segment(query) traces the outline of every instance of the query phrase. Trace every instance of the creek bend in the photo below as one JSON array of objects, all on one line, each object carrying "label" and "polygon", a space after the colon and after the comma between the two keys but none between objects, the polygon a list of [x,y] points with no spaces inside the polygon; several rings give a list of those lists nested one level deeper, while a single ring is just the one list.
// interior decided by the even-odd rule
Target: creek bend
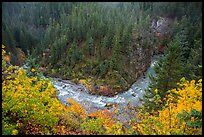
[{"label": "creek bend", "polygon": [[90,112],[105,108],[107,103],[114,104],[116,104],[119,110],[120,111],[117,113],[122,113],[124,108],[128,103],[132,106],[139,107],[141,106],[142,102],[139,101],[139,98],[142,98],[145,92],[144,89],[148,86],[149,80],[149,74],[150,74],[154,75],[155,73],[153,69],[155,64],[158,60],[161,57],[158,55],[154,55],[152,58],[150,67],[146,71],[144,76],[142,76],[132,85],[130,89],[122,93],[116,95],[112,97],[102,96],[96,95],[92,95],[88,93],[88,90],[84,85],[80,84],[76,84],[68,80],[63,80],[59,78],[52,78],[54,86],[58,91],[58,98],[63,104],[67,104],[67,99],[70,98],[78,101],[79,103],[83,105],[87,112]]}]

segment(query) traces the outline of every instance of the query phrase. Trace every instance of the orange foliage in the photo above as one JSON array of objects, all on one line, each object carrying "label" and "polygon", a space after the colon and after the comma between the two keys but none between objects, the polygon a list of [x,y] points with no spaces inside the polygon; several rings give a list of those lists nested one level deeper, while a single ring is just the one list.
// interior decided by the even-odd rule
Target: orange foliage
[{"label": "orange foliage", "polygon": [[10,53],[7,55],[2,56],[2,59],[9,63],[10,63],[11,59],[11,57]]},{"label": "orange foliage", "polygon": [[87,112],[86,111],[81,104],[80,105],[77,101],[70,98],[68,98],[67,101],[70,105],[68,113],[69,112],[70,112],[76,115],[81,117],[83,120],[86,119],[87,115]]},{"label": "orange foliage", "polygon": [[112,128],[112,127],[114,123],[113,118],[114,114],[110,112],[106,109],[102,110],[94,111],[94,112],[87,114],[91,117],[96,117],[102,120],[103,122],[104,127],[106,128],[107,127]]}]

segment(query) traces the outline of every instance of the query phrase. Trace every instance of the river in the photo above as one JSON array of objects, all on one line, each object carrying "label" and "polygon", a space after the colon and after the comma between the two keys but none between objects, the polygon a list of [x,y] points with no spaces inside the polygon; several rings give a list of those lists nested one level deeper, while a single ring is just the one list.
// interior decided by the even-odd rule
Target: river
[{"label": "river", "polygon": [[144,90],[148,85],[149,81],[149,74],[153,74],[154,75],[155,73],[153,69],[155,64],[158,60],[159,56],[158,55],[154,55],[152,59],[150,67],[149,67],[145,73],[145,75],[141,77],[132,85],[130,89],[122,93],[116,95],[112,97],[93,95],[87,93],[88,90],[84,85],[80,84],[75,84],[68,80],[62,80],[59,78],[53,78],[53,82],[54,86],[58,91],[59,93],[58,98],[62,103],[66,104],[68,98],[71,98],[78,101],[81,105],[82,104],[87,111],[90,112],[100,109],[104,109],[105,108],[107,103],[113,104],[117,104],[117,106],[119,109],[119,113],[123,113],[124,111],[124,106],[126,106],[129,101],[129,105],[133,106],[137,106],[140,107],[142,103],[142,102],[139,101],[139,98],[142,98],[145,92]]}]

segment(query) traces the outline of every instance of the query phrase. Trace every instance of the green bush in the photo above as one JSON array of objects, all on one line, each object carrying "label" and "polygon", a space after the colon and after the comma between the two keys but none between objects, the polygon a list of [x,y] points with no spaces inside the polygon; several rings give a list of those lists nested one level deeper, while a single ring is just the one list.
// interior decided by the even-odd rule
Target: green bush
[{"label": "green bush", "polygon": [[98,118],[88,118],[81,124],[81,128],[86,132],[90,134],[102,134],[104,133],[103,122]]}]

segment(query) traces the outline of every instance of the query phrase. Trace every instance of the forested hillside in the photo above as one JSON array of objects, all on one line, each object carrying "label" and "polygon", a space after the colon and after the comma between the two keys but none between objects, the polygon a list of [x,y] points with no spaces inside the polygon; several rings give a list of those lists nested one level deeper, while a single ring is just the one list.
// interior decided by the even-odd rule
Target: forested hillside
[{"label": "forested hillside", "polygon": [[[2,38],[3,42],[11,53],[11,62],[14,64],[22,65],[29,52],[33,57],[37,59],[36,62],[42,67],[46,74],[55,77],[60,77],[73,80],[77,82],[81,79],[86,81],[89,76],[89,83],[93,88],[89,90],[95,93],[105,95],[114,95],[116,91],[123,91],[128,89],[133,82],[144,73],[149,66],[153,53],[157,53],[156,49],[167,47],[167,43],[177,35],[182,38],[183,54],[185,55],[184,64],[189,58],[191,49],[194,49],[195,37],[197,40],[198,45],[201,34],[200,30],[201,25],[198,20],[201,20],[200,15],[201,7],[199,3],[192,4],[188,3],[159,3],[83,3],[54,3],[3,3],[3,15]],[[152,23],[159,21],[159,17],[174,21],[170,25],[172,30],[165,29],[158,33],[152,27]],[[105,86],[108,91],[100,89]],[[189,66],[190,71],[193,66]]]},{"label": "forested hillside", "polygon": [[[84,134],[201,134],[202,126],[200,125],[202,106],[202,91],[202,3],[198,2],[107,2],[3,2],[2,5],[2,59],[3,110],[4,124],[8,126],[8,123],[19,123],[23,124],[23,131],[18,127],[20,134],[36,134],[24,128],[36,127],[41,134],[73,134],[69,132]],[[57,93],[50,81],[41,77],[59,78],[63,80],[69,80],[77,84],[82,84],[88,89],[88,93],[93,95],[111,97],[124,93],[138,80],[144,77],[151,64],[152,58],[156,55],[161,56],[154,67],[155,75],[149,75],[150,82],[148,86],[145,90],[145,96],[139,100],[144,104],[140,111],[135,108],[126,108],[138,113],[138,117],[129,121],[128,126],[110,117],[118,112],[109,112],[106,110],[95,112],[89,114],[81,105],[72,100],[67,101],[70,106],[62,105],[57,98]],[[3,134],[9,134],[14,129],[13,125],[10,129],[4,130]],[[193,123],[189,122],[190,118],[193,114],[197,122]],[[185,108],[182,102],[187,104],[192,101],[190,105]],[[141,118],[141,123],[146,122],[146,124],[141,124],[136,120]],[[38,102],[37,97],[41,103],[36,106],[34,102]],[[30,106],[25,105],[23,101],[28,101]],[[162,115],[166,115],[167,119],[163,120]],[[26,72],[17,66],[26,68]],[[64,133],[64,126],[69,133]],[[153,124],[149,121],[155,121],[158,124]],[[165,124],[170,124],[170,127],[164,127]],[[22,108],[27,112],[20,112]],[[94,122],[98,128],[92,126]],[[189,97],[189,100],[185,100],[184,97]],[[22,96],[22,100],[16,99]],[[28,108],[32,106],[35,110]],[[42,113],[43,117],[39,118]],[[170,120],[174,117],[174,121]],[[75,130],[79,128],[79,132]],[[49,117],[52,118],[49,122]],[[89,118],[92,116],[96,118]]]}]

